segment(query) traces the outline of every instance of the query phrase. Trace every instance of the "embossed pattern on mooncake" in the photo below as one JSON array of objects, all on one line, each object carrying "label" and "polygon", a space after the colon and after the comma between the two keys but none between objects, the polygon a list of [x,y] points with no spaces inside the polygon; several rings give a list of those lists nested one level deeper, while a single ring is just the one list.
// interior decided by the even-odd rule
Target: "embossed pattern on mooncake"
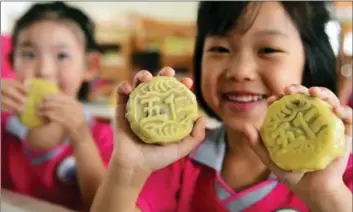
[{"label": "embossed pattern on mooncake", "polygon": [[262,139],[274,163],[282,169],[299,172],[306,172],[318,170],[326,168],[332,160],[344,154],[345,148],[344,122],[333,113],[331,105],[318,98],[309,96],[304,94],[292,94],[283,97],[270,105],[263,125],[260,131]]},{"label": "embossed pattern on mooncake", "polygon": [[43,125],[45,121],[40,117],[37,115],[38,105],[46,95],[51,94],[59,93],[59,88],[54,84],[48,81],[43,80],[39,79],[34,79],[29,82],[28,87],[29,85],[29,90],[26,103],[25,102],[24,111],[20,116],[20,119],[23,124],[31,128],[36,127]]},{"label": "embossed pattern on mooncake", "polygon": [[191,133],[195,121],[198,115],[198,107],[195,95],[183,84],[173,77],[161,76],[155,76],[151,81],[140,84],[131,92],[127,106],[127,112],[126,116],[134,133],[144,142],[154,144],[173,143],[181,140]]}]

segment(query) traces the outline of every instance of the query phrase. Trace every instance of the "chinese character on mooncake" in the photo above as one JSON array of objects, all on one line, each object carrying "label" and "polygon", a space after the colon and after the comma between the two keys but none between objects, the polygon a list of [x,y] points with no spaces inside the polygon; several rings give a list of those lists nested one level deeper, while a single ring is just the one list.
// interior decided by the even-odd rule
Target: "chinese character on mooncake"
[{"label": "chinese character on mooncake", "polygon": [[37,113],[39,104],[46,95],[59,93],[59,89],[56,84],[51,83],[51,82],[39,79],[32,79],[34,80],[29,81],[28,85],[29,89],[27,100],[24,107],[24,112],[20,115],[20,119],[23,124],[31,128],[40,126],[44,124],[45,120],[39,116],[38,115]]},{"label": "chinese character on mooncake", "polygon": [[183,84],[173,77],[163,76],[155,76],[151,81],[140,84],[131,92],[127,106],[127,112],[126,117],[130,124],[132,130],[140,139],[146,143],[155,144],[162,144],[178,142],[190,134],[193,128],[194,123],[198,116],[198,106],[195,95]]},{"label": "chinese character on mooncake", "polygon": [[267,115],[260,131],[263,142],[269,152],[270,156],[276,165],[283,169],[298,172],[306,172],[318,170],[326,168],[334,159],[343,155],[345,151],[345,136],[344,132],[345,128],[343,121],[335,115],[330,104],[320,99],[303,94],[291,94],[283,97],[269,106]]}]

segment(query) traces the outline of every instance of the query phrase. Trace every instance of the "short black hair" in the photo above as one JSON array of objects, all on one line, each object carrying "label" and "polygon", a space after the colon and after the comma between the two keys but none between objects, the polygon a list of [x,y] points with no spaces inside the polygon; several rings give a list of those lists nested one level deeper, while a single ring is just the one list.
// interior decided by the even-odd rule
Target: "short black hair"
[{"label": "short black hair", "polygon": [[[13,65],[14,59],[14,54],[20,32],[36,22],[44,20],[67,20],[72,22],[76,24],[83,33],[85,38],[85,48],[86,52],[96,51],[100,52],[99,46],[96,42],[94,35],[95,35],[95,25],[93,21],[84,13],[80,10],[76,8],[69,6],[63,2],[59,1],[53,1],[55,2],[43,3],[37,3],[32,6],[19,18],[15,24],[12,34],[12,51],[9,56],[9,59]],[[84,82],[81,86],[78,96],[79,100],[86,100],[88,95],[88,88],[89,86],[87,82]]]},{"label": "short black hair", "polygon": [[[305,51],[305,65],[302,83],[305,87],[320,86],[325,87],[336,93],[337,88],[336,73],[336,58],[330,43],[329,38],[325,31],[326,25],[331,19],[329,9],[329,3],[325,2],[297,2],[285,1],[281,3],[285,10],[288,14],[299,32]],[[212,111],[203,98],[201,87],[201,78],[202,72],[201,68],[204,43],[207,36],[218,35],[224,35],[236,25],[238,20],[247,11],[250,2],[243,1],[215,2],[206,1],[199,4],[197,19],[197,33],[194,52],[194,75],[195,93],[198,99],[200,105],[208,115],[217,118],[216,114]],[[260,1],[255,4],[261,4]]]}]

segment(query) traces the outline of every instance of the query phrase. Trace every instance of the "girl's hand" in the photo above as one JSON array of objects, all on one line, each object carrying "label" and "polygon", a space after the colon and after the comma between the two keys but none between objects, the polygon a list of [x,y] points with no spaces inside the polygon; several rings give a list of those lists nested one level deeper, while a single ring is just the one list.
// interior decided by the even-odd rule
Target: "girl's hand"
[{"label": "girl's hand", "polygon": [[[139,83],[148,81],[152,79],[152,75],[147,71],[140,71],[134,78],[133,86],[126,82],[121,83],[118,87],[117,92],[116,125],[116,129],[114,151],[112,158],[112,165],[127,170],[135,172],[138,171],[149,174],[154,171],[162,168],[187,155],[204,139],[205,133],[205,118],[202,117],[197,120],[191,134],[179,143],[164,145],[166,146],[147,144],[143,143],[131,130],[129,123],[125,117],[126,111],[126,105],[130,94],[133,88],[135,88]],[[165,68],[160,71],[159,75],[170,76],[175,76],[175,71],[170,68]],[[181,81],[189,88],[192,86],[192,79],[186,78]]]},{"label": "girl's hand", "polygon": [[7,112],[19,114],[23,112],[26,99],[27,90],[25,88],[23,84],[18,81],[2,79],[1,82],[1,89],[2,101],[1,110]]},{"label": "girl's hand", "polygon": [[47,118],[51,121],[60,124],[64,129],[66,134],[71,142],[79,142],[86,133],[89,132],[89,128],[84,116],[84,108],[82,104],[72,97],[60,94],[55,95],[49,95],[45,97],[39,106],[39,114]]},{"label": "girl's hand", "polygon": [[[319,98],[327,102],[333,106],[333,110],[342,120],[345,124],[346,146],[347,146],[346,153],[341,157],[333,161],[326,169],[318,171],[306,173],[296,173],[283,170],[278,167],[272,162],[266,149],[261,140],[258,130],[251,125],[246,125],[244,130],[248,138],[253,149],[258,155],[264,163],[279,179],[281,181],[288,185],[298,196],[317,196],[323,194],[330,194],[337,193],[339,189],[341,189],[345,187],[342,177],[347,166],[352,144],[352,109],[346,106],[341,106],[338,98],[328,89],[320,87],[313,87],[309,89],[300,85],[293,85],[285,88],[285,94],[300,93],[306,93]],[[269,105],[281,97],[275,96],[269,97]]]}]

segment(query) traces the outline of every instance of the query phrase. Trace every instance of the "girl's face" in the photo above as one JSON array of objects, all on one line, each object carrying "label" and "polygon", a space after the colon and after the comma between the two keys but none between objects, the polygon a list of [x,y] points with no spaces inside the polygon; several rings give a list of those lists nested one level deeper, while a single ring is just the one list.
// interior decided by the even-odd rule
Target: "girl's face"
[{"label": "girl's face", "polygon": [[18,40],[16,47],[14,62],[14,68],[19,78],[23,81],[34,78],[42,78],[51,81],[59,86],[65,94],[75,97],[84,79],[85,74],[87,70],[87,65],[84,38],[83,34],[76,26],[69,22],[45,20],[33,24],[24,29],[19,33]]},{"label": "girl's face", "polygon": [[293,84],[301,84],[302,77],[305,61],[304,49],[300,37],[299,33],[280,3],[272,2],[263,2],[258,12],[256,17],[250,15],[247,23],[252,22],[251,26],[244,34],[244,30],[238,28],[231,31],[225,36],[219,37],[215,36],[206,38],[203,51],[202,66],[202,75],[201,84],[204,98],[206,102],[211,108],[223,121],[226,125],[235,130],[240,130],[244,122],[249,122],[257,127],[261,126],[267,111],[267,105],[266,98],[273,94],[281,94],[286,86]]}]

